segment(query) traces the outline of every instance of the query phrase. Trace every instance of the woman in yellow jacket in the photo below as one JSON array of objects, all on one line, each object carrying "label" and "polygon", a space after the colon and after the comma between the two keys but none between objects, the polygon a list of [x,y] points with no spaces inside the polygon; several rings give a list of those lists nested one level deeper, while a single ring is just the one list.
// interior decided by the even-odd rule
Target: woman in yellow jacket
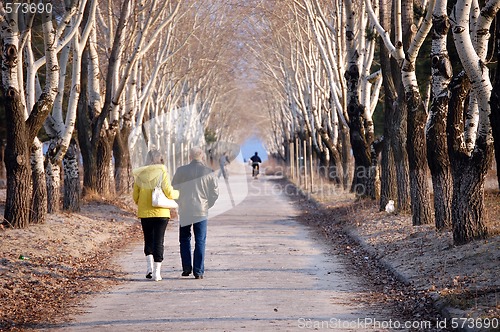
[{"label": "woman in yellow jacket", "polygon": [[133,170],[134,182],[133,198],[138,207],[137,216],[140,218],[144,236],[144,252],[146,256],[147,264],[147,269],[146,278],[158,281],[162,279],[160,272],[163,259],[164,249],[164,237],[168,222],[171,216],[170,209],[154,207],[152,205],[152,192],[156,185],[161,181],[162,190],[169,199],[177,199],[179,196],[179,191],[173,189],[168,176],[166,167],[162,164],[160,151],[149,151],[147,159],[147,166],[141,167]]}]

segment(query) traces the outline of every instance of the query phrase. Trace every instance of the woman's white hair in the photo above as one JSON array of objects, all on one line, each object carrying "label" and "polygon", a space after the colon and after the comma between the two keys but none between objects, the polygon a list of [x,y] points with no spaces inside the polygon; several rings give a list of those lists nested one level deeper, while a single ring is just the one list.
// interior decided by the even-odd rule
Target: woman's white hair
[{"label": "woman's white hair", "polygon": [[191,160],[204,161],[205,155],[204,151],[201,148],[197,147],[193,147],[190,151],[190,156]]}]

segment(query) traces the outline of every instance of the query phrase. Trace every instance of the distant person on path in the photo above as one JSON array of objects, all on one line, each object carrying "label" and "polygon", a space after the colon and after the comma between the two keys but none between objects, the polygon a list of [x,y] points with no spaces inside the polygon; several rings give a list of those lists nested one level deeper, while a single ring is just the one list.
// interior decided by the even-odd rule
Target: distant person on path
[{"label": "distant person on path", "polygon": [[168,198],[175,199],[179,198],[179,192],[173,188],[170,182],[166,167],[162,163],[161,155],[159,151],[148,151],[146,166],[133,170],[134,180],[133,198],[138,207],[137,216],[141,219],[141,223],[144,236],[144,252],[146,256],[147,266],[146,278],[158,281],[162,280],[160,271],[164,253],[164,237],[168,222],[171,216],[171,209],[152,207],[152,191],[161,181],[161,186],[164,193]]},{"label": "distant person on path", "polygon": [[258,152],[255,152],[254,157],[253,155],[250,159],[252,163],[252,175],[254,179],[257,179],[258,174],[259,174],[260,163],[262,163],[262,161],[260,157],[258,156]]},{"label": "distant person on path", "polygon": [[[190,156],[191,162],[187,165],[178,168],[173,178],[172,183],[174,187],[180,191],[180,197],[178,201],[179,207],[179,220],[180,224],[179,235],[180,253],[183,272],[181,276],[189,276],[192,272],[196,279],[203,279],[204,271],[205,248],[206,244],[208,216],[208,209],[214,205],[219,195],[218,186],[218,182],[213,170],[204,164],[204,153],[202,149],[196,147],[190,150]],[[195,245],[193,259],[191,253],[191,228],[193,229],[195,240]]]},{"label": "distant person on path", "polygon": [[220,170],[218,176],[219,179],[221,175],[222,175],[224,179],[228,180],[228,173],[226,167],[226,165],[230,164],[229,158],[228,157],[227,152],[224,152],[222,156],[219,158]]}]

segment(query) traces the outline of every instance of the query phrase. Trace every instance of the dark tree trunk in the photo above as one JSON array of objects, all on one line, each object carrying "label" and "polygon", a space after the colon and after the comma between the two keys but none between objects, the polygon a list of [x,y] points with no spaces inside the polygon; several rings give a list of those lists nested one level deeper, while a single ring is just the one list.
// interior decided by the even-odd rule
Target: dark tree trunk
[{"label": "dark tree trunk", "polygon": [[397,106],[394,113],[393,126],[391,129],[392,142],[393,146],[392,147],[394,154],[394,160],[395,164],[398,193],[398,211],[402,213],[408,213],[410,210],[410,188],[409,171],[408,156],[406,147],[407,137],[407,106],[398,98]]},{"label": "dark tree trunk", "polygon": [[63,159],[64,179],[64,188],[63,209],[67,211],[74,212],[80,211],[80,179],[78,159],[78,148],[75,140],[72,139],[69,146]]},{"label": "dark tree trunk", "polygon": [[48,209],[48,205],[47,188],[45,174],[43,168],[37,169],[36,164],[36,155],[43,155],[42,148],[42,144],[41,143],[32,145],[31,160],[32,177],[33,181],[32,203],[30,219],[30,224],[38,224],[45,223]]},{"label": "dark tree trunk", "polygon": [[341,184],[341,175],[340,177],[342,167],[340,153],[328,135],[327,131],[322,128],[318,128],[318,132],[321,138],[322,142],[327,148],[329,152],[329,160],[328,179],[332,181],[336,184]]},{"label": "dark tree trunk", "polygon": [[79,97],[78,106],[77,126],[78,140],[81,150],[84,174],[83,179],[83,194],[92,193],[105,194],[109,194],[110,188],[110,163],[112,155],[112,144],[114,136],[114,130],[101,128],[96,135],[96,124],[95,120],[98,115],[100,110],[91,109],[87,97],[87,88],[88,74],[87,70],[88,62],[88,52],[86,50],[82,58],[82,63],[81,84],[82,92]]},{"label": "dark tree trunk", "polygon": [[[500,190],[500,66],[496,65],[494,71],[494,79],[492,92],[491,99],[491,116],[490,116],[492,127],[492,132],[494,140],[494,152],[497,170],[497,177],[498,187]],[[496,23],[495,33],[496,37],[495,39],[496,43],[496,61],[500,61],[500,20],[497,18]]]},{"label": "dark tree trunk", "polygon": [[[112,109],[117,104],[123,89],[118,92],[113,89],[113,76],[118,70],[117,66],[119,65],[118,59],[121,51],[121,43],[122,35],[127,19],[127,15],[120,15],[116,28],[112,47],[109,58],[105,82],[106,84],[104,102],[101,110],[96,109],[92,109],[91,104],[87,99],[88,83],[88,75],[89,57],[88,46],[87,44],[82,57],[81,69],[82,67],[80,87],[82,92],[80,95],[78,105],[78,115],[77,119],[78,139],[82,154],[84,170],[84,192],[91,191],[101,194],[114,194],[114,187],[110,183],[112,178],[111,173],[112,150],[117,128],[117,123],[109,123],[106,129],[105,124],[109,119],[109,115]],[[122,2],[121,13],[126,13],[130,5],[130,0],[126,0]]]},{"label": "dark tree trunk", "polygon": [[[451,227],[451,212],[453,189],[453,182],[450,165],[447,141],[447,120],[449,97],[449,92],[444,84],[448,82],[452,75],[452,68],[448,53],[439,51],[443,53],[435,53],[431,54],[433,80],[444,83],[439,85],[444,90],[440,91],[433,91],[432,101],[426,135],[427,145],[427,159],[432,177],[434,200],[435,225],[437,230],[442,230]],[[440,40],[446,37],[450,25],[447,17],[433,17],[433,41],[439,45]]]},{"label": "dark tree trunk", "polygon": [[[395,134],[394,158],[396,162],[396,175],[398,178],[398,203],[399,211],[404,212],[410,212],[412,207],[412,190],[410,178],[411,173],[410,168],[408,145],[410,144],[408,135],[411,128],[408,128],[408,119],[410,110],[407,101],[405,89],[403,85],[401,74],[401,70],[399,66],[392,66],[393,72],[396,76],[395,82],[398,90],[397,107],[395,119]],[[403,49],[408,50],[411,42],[415,36],[415,32],[413,21],[413,2],[409,1],[401,1],[401,18],[403,33]]]},{"label": "dark tree trunk", "polygon": [[4,179],[6,178],[5,161],[5,144],[2,139],[1,141],[0,139],[0,179]]},{"label": "dark tree trunk", "polygon": [[[390,200],[397,202],[398,193],[397,188],[396,173],[395,164],[392,146],[394,145],[393,140],[393,123],[395,109],[394,108],[395,102],[397,98],[397,94],[392,75],[392,63],[391,58],[381,38],[379,39],[380,49],[380,59],[383,78],[384,96],[384,128],[381,164],[381,178],[380,209],[382,212]],[[380,3],[380,20],[383,27],[389,31],[391,28],[391,2],[383,0]]]},{"label": "dark tree trunk", "polygon": [[386,135],[384,137],[381,155],[381,176],[379,210],[383,211],[390,200],[397,202],[397,189],[396,172],[395,167],[394,158],[391,146],[391,142],[386,140]]},{"label": "dark tree trunk", "polygon": [[115,187],[117,193],[122,193],[127,192],[131,190],[133,181],[132,179],[131,168],[130,153],[128,147],[128,137],[131,131],[131,127],[127,126],[119,131],[115,138],[113,146],[113,154],[115,157]]},{"label": "dark tree trunk", "polygon": [[87,97],[88,83],[87,85],[88,79],[89,53],[87,48],[83,51],[81,66],[82,64],[81,78],[80,85],[82,93],[80,92],[77,109],[77,119],[76,123],[78,138],[83,164],[83,194],[85,195],[89,189],[94,188],[95,179],[95,173],[93,172],[96,168],[96,157],[93,153],[94,148],[91,140],[92,134],[92,120],[98,110],[91,109]]},{"label": "dark tree trunk", "polygon": [[459,245],[467,243],[477,239],[484,239],[487,235],[487,229],[484,223],[484,181],[492,160],[493,146],[487,143],[483,137],[478,137],[474,150],[470,156],[464,150],[464,119],[465,101],[470,90],[470,82],[463,73],[453,79],[450,86],[452,92],[449,107],[447,130],[448,134],[448,145],[453,181],[452,222],[454,244]]},{"label": "dark tree trunk", "polygon": [[319,174],[326,179],[329,179],[329,151],[325,149],[326,150],[321,151],[318,156],[319,162]]},{"label": "dark tree trunk", "polygon": [[[367,196],[367,189],[369,169],[371,164],[370,146],[371,142],[367,141],[367,137],[364,126],[363,107],[355,100],[350,100],[347,107],[349,117],[350,139],[352,149],[354,158],[354,174],[351,186],[351,191],[362,197]],[[353,79],[356,75],[352,68],[347,72],[348,80]]]},{"label": "dark tree trunk", "polygon": [[[406,102],[405,90],[402,81],[400,66],[392,66],[394,80],[397,88],[397,105],[395,113],[394,126],[394,134],[393,147],[396,165],[396,169],[398,181],[398,210],[401,212],[411,212],[411,191],[408,149],[408,106]],[[414,36],[414,32],[412,29],[413,23],[413,2],[403,1],[401,4],[401,11],[403,27],[403,48],[407,50]]]},{"label": "dark tree trunk", "polygon": [[[32,197],[30,157],[30,148],[43,123],[51,110],[53,104],[53,100],[57,87],[47,85],[30,112],[28,119],[25,119],[25,110],[22,104],[20,94],[17,88],[17,76],[13,75],[20,67],[19,51],[16,44],[17,38],[9,38],[15,36],[15,29],[7,29],[2,40],[2,61],[1,65],[2,79],[0,86],[3,93],[6,116],[6,123],[10,126],[7,132],[6,161],[7,183],[7,195],[4,216],[5,220],[14,227],[25,228],[31,219],[39,220],[37,201],[33,205]],[[47,66],[46,75],[49,76],[60,69],[54,62],[51,67]],[[48,39],[44,38],[45,55],[49,56],[48,51],[50,47]],[[50,16],[42,15],[43,22]],[[36,211],[32,215],[33,207]],[[42,185],[45,187],[45,180]]]},{"label": "dark tree trunk", "polygon": [[396,171],[396,163],[395,163],[393,147],[395,145],[393,136],[394,134],[393,122],[394,118],[395,93],[392,88],[390,86],[392,82],[391,76],[387,74],[387,77],[391,83],[384,84],[385,88],[384,117],[384,133],[382,145],[381,160],[381,180],[380,178],[381,185],[379,207],[380,211],[384,211],[386,206],[390,200],[398,203],[398,191]]},{"label": "dark tree trunk", "polygon": [[[385,74],[384,79],[384,86],[390,88],[384,91],[390,91],[390,95],[386,96],[388,102],[392,101],[392,105],[387,105],[391,111],[389,117],[385,123],[387,127],[388,142],[393,154],[397,186],[397,200],[393,200],[397,203],[397,210],[401,213],[406,213],[410,212],[410,184],[408,160],[408,155],[406,150],[407,138],[407,124],[408,112],[404,98],[404,88],[401,79],[401,69],[394,57],[390,57],[390,59],[383,68],[382,73]],[[391,19],[393,14],[390,1],[380,0],[380,11],[384,24],[386,30],[394,31],[393,25]],[[390,159],[390,155],[386,158]],[[381,208],[385,208],[384,204]],[[381,48],[386,47],[381,45]]]},{"label": "dark tree trunk", "polygon": [[444,95],[436,99],[431,106],[431,114],[426,137],[428,146],[427,153],[427,159],[429,167],[431,171],[433,187],[434,199],[435,223],[436,229],[441,230],[451,227],[451,212],[453,189],[453,180],[451,174],[451,170],[448,153],[446,129],[448,106],[449,97]]},{"label": "dark tree trunk", "polygon": [[341,145],[342,157],[342,163],[343,177],[342,182],[344,190],[348,190],[351,177],[351,158],[350,137],[348,128],[342,126],[342,129],[340,131],[342,146]]},{"label": "dark tree trunk", "polygon": [[425,128],[427,117],[422,100],[418,91],[412,90],[407,93],[405,98],[408,105],[408,150],[410,177],[410,190],[411,198],[412,220],[413,225],[431,224],[432,220],[432,209],[430,203],[430,192],[428,182],[429,177],[426,156],[426,151]]},{"label": "dark tree trunk", "polygon": [[4,215],[5,221],[11,226],[15,228],[26,228],[29,224],[30,216],[32,191],[31,184],[30,151],[25,134],[27,129],[24,117],[24,112],[18,91],[12,88],[3,91],[5,104],[6,118],[6,122],[9,123],[10,128],[7,132],[7,144],[5,152],[5,161],[7,177],[7,184],[6,201]]},{"label": "dark tree trunk", "polygon": [[374,141],[371,146],[371,163],[367,185],[367,194],[370,198],[375,199],[379,199],[381,190],[380,178],[379,157],[383,147],[383,137]]},{"label": "dark tree trunk", "polygon": [[97,156],[97,161],[96,165],[97,167],[94,171],[95,175],[96,173],[94,187],[99,194],[114,194],[114,188],[111,187],[111,163],[110,163],[112,156],[112,139],[105,137],[98,141]]},{"label": "dark tree trunk", "polygon": [[51,141],[50,145],[45,157],[45,170],[47,193],[47,208],[48,213],[55,213],[59,211],[60,193],[60,167],[58,163],[54,161],[55,154],[57,150],[56,142]]},{"label": "dark tree trunk", "polygon": [[474,153],[474,157],[471,158],[463,156],[454,159],[452,165],[454,179],[453,184],[454,188],[453,192],[452,207],[453,235],[454,245],[460,245],[465,244],[474,240],[486,238],[488,233],[484,221],[484,180],[490,163],[486,160],[492,158],[493,146],[486,147],[485,142],[479,153]]}]

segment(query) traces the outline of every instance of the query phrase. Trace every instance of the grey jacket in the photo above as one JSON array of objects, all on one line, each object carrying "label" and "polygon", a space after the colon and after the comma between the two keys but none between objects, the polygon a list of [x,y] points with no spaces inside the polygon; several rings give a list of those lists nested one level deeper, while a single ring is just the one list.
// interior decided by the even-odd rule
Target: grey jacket
[{"label": "grey jacket", "polygon": [[179,208],[179,215],[181,224],[185,225],[206,219],[208,216],[208,209],[214,205],[219,195],[217,179],[212,169],[206,166],[201,162],[194,160],[189,164],[178,168],[172,180],[172,184],[174,188],[180,191],[180,196],[178,200]]}]

